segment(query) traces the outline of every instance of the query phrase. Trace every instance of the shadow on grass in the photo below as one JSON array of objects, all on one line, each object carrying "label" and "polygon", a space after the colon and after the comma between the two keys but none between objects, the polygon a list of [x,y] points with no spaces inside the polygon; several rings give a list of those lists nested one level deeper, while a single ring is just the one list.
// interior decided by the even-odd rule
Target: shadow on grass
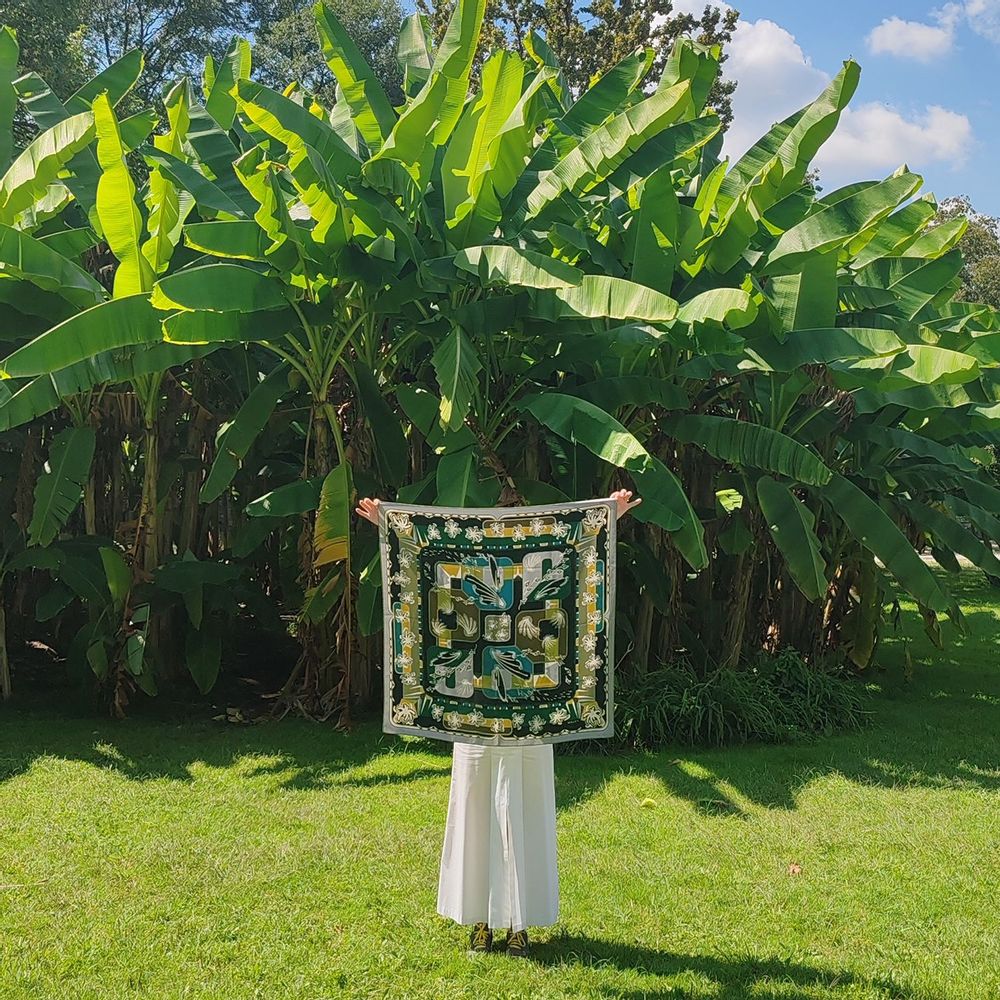
[{"label": "shadow on grass", "polygon": [[[768,997],[767,987],[778,987],[781,1000],[805,1000],[816,997],[816,989],[826,989],[824,995],[835,999],[838,990],[860,986],[878,989],[882,995],[893,1000],[910,1000],[918,995],[898,984],[877,978],[861,977],[844,970],[830,970],[773,957],[688,955],[584,937],[566,935],[532,946],[531,960],[545,967],[577,965],[614,968],[665,977],[693,975],[704,978],[704,989],[664,983],[662,988],[624,992],[607,988],[602,994],[617,1000],[654,1000],[683,997],[693,1000],[745,1000],[749,996]],[[933,1000],[924,992],[920,992],[921,1000]]]},{"label": "shadow on grass", "polygon": [[[136,718],[117,723],[111,720],[64,718],[54,711],[23,713],[7,708],[0,711],[0,784],[26,771],[46,756],[77,761],[110,770],[134,781],[163,780],[192,782],[198,770],[235,770],[240,777],[251,779],[271,776],[274,786],[291,791],[336,787],[371,787],[409,782],[448,773],[451,747],[403,742],[381,733],[376,725],[366,723],[347,733],[299,719],[244,727],[202,720],[178,723]],[[375,762],[415,757],[413,766],[371,773],[368,766]],[[440,766],[427,765],[426,756],[440,757]]]},{"label": "shadow on grass", "polygon": [[798,793],[818,776],[836,774],[858,784],[891,788],[902,786],[936,788],[971,786],[990,791],[1000,790],[1000,744],[995,733],[996,705],[969,700],[952,723],[933,724],[933,713],[926,711],[906,724],[886,725],[808,743],[773,746],[751,746],[709,751],[690,751],[679,757],[666,753],[609,757],[575,755],[559,767],[558,801],[566,809],[585,801],[622,774],[653,777],[671,795],[688,801],[702,814],[717,816],[745,816],[744,800],[771,809],[795,809]]},{"label": "shadow on grass", "polygon": [[[1000,735],[996,723],[1000,701],[1000,657],[997,650],[998,619],[991,610],[967,613],[965,633],[938,650],[926,640],[915,614],[904,614],[905,631],[884,644],[880,661],[887,666],[871,677],[883,690],[873,699],[873,722],[863,729],[795,744],[746,746],[707,750],[684,749],[626,756],[573,754],[558,764],[560,807],[570,808],[596,794],[623,773],[655,778],[668,794],[688,801],[703,815],[746,816],[745,802],[776,809],[794,809],[799,791],[820,775],[837,774],[854,783],[889,788],[904,786],[932,788],[974,787],[993,792],[1000,790]],[[903,680],[904,645],[909,643],[917,665],[912,681]],[[986,603],[982,587],[968,597]]]},{"label": "shadow on grass", "polygon": [[[962,690],[959,677],[943,670],[940,680],[900,699],[881,698],[875,706],[876,721],[867,729],[806,743],[694,751],[678,749],[655,754],[557,754],[558,802],[563,810],[584,802],[624,773],[654,777],[670,795],[686,800],[705,815],[742,816],[746,802],[778,809],[794,809],[799,791],[819,775],[834,773],[856,783],[888,787],[905,785],[940,788],[966,784],[994,791],[1000,789],[1000,748],[995,727],[997,704],[980,690]],[[403,743],[380,732],[376,723],[364,723],[348,734],[298,719],[244,728],[201,720],[179,724],[133,718],[122,723],[105,720],[61,718],[56,712],[22,714],[8,708],[0,713],[0,782],[15,776],[46,756],[82,761],[138,781],[164,779],[190,782],[197,768],[235,769],[246,778],[272,775],[276,786],[292,791],[342,786],[355,788],[403,784],[444,775],[449,769],[451,747],[427,741]],[[398,767],[398,758],[420,755],[410,767]],[[391,757],[392,767],[378,766]],[[428,754],[440,760],[427,764]]]},{"label": "shadow on grass", "polygon": [[[1000,789],[1000,740],[995,723],[1000,696],[996,644],[997,616],[987,609],[969,612],[961,645],[934,651],[923,635],[916,613],[905,611],[903,633],[885,643],[880,660],[891,668],[876,675],[883,689],[873,704],[874,720],[870,727],[806,743],[697,751],[675,748],[656,754],[557,754],[557,793],[560,809],[573,808],[625,773],[651,776],[667,791],[708,815],[743,817],[747,802],[771,808],[794,809],[799,791],[819,775],[836,774],[861,785],[946,788],[963,785],[994,791]],[[291,791],[343,786],[360,788],[403,784],[447,775],[452,748],[433,741],[406,742],[382,734],[376,721],[364,722],[348,733],[295,718],[253,726],[234,726],[200,717],[132,718],[121,723],[44,706],[39,709],[0,708],[0,783],[28,770],[37,759],[52,756],[111,769],[134,781],[162,779],[190,782],[199,767],[236,770],[241,777],[272,777],[273,786]],[[974,608],[993,606],[998,592],[962,581],[965,601]],[[914,681],[902,683],[903,643],[910,643],[918,665]],[[399,757],[413,757],[412,765],[399,767]]]}]

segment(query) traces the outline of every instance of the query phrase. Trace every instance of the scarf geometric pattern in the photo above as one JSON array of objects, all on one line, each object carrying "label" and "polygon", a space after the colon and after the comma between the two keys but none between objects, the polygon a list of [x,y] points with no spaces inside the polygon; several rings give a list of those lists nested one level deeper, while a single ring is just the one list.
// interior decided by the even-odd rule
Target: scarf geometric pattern
[{"label": "scarf geometric pattern", "polygon": [[485,509],[447,508],[390,503],[380,503],[379,526],[385,623],[385,732],[492,745],[519,745],[611,736],[613,732],[613,634],[616,504],[607,499],[534,507]]}]

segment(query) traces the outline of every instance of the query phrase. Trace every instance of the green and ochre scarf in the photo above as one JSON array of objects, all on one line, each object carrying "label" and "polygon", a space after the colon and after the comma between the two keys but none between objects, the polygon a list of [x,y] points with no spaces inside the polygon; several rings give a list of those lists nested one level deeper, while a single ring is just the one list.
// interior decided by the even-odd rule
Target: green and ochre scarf
[{"label": "green and ochre scarf", "polygon": [[382,503],[379,524],[385,620],[385,732],[495,745],[542,743],[613,735],[613,633],[616,507],[611,499],[535,507],[487,509],[448,508]]}]

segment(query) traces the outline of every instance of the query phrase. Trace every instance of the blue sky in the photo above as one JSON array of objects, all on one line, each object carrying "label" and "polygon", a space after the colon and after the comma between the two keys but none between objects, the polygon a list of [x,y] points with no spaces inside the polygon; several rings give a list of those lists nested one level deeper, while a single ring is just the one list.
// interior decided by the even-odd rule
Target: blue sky
[{"label": "blue sky", "polygon": [[[942,200],[949,195],[968,194],[979,211],[1000,215],[1000,189],[996,183],[1000,150],[1000,0],[957,0],[935,3],[922,0],[842,0],[824,3],[819,0],[745,0],[734,4],[742,14],[726,69],[741,82],[735,100],[736,119],[727,142],[727,152],[738,154],[770,126],[818,94],[848,57],[862,65],[861,83],[837,134],[816,159],[825,191],[854,180],[885,176],[903,162],[925,177],[925,187]],[[701,10],[705,0],[674,0],[677,8]]]}]

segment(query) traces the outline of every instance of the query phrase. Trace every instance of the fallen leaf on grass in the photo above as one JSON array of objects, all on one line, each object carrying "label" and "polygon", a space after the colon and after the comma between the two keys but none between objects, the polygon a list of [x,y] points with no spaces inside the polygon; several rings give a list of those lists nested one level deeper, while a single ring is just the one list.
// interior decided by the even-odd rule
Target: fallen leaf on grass
[{"label": "fallen leaf on grass", "polygon": [[788,867],[788,874],[792,876],[796,876],[802,874],[802,866],[796,863],[791,863]]}]

